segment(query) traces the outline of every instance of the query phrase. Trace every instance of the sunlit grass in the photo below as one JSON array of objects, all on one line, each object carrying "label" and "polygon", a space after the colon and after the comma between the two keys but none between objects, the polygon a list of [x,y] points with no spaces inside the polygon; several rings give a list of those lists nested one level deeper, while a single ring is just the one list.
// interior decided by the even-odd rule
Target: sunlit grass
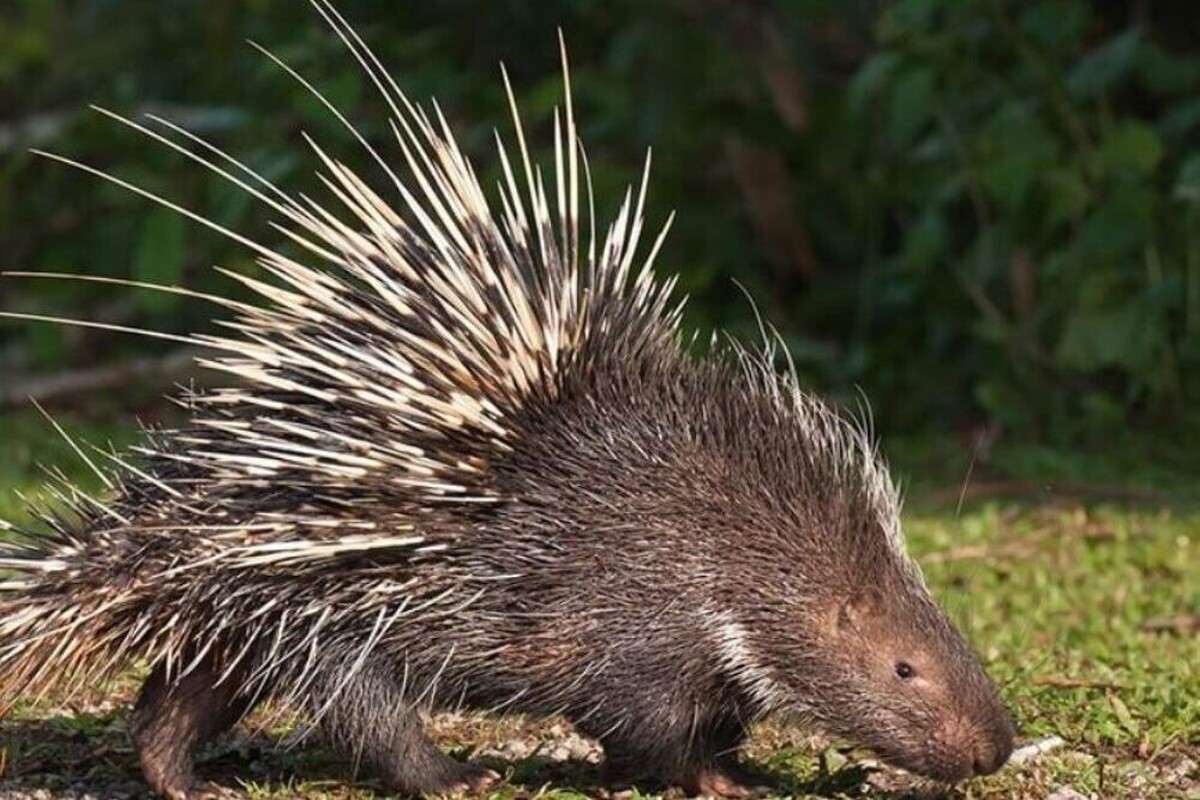
[{"label": "sunlit grass", "polygon": [[[915,491],[904,518],[911,545],[934,591],[976,645],[1019,720],[1023,743],[1057,735],[1067,743],[1048,754],[953,790],[972,798],[1043,797],[1061,784],[1104,796],[1185,795],[1200,788],[1194,764],[1200,760],[1200,640],[1195,627],[1200,608],[1200,511],[1184,503],[1124,506],[1111,502],[1086,505],[1057,496],[1054,502],[1023,503],[1010,499],[968,504],[959,513],[954,502],[929,505]],[[42,787],[58,798],[82,787],[103,793],[115,786],[142,792],[136,758],[124,732],[124,705],[78,703],[18,708],[0,727],[4,792]],[[382,796],[378,784],[314,742],[280,751],[274,735],[235,736],[231,749],[214,749],[202,758],[202,775],[253,798],[297,797],[364,798]],[[467,717],[438,726],[438,741],[457,755],[481,757],[508,777],[492,797],[510,798],[544,790],[545,797],[580,797],[596,791],[595,765],[586,760],[562,761],[546,756],[562,746],[563,727]],[[915,788],[903,777],[862,767],[861,755],[798,732],[768,725],[756,735],[749,756],[788,795],[899,797]],[[24,414],[0,419],[0,517],[22,517],[17,489],[35,495],[42,480],[35,462],[66,466],[91,489],[99,483],[39,415]],[[99,427],[63,416],[64,427],[94,442],[128,442],[133,435],[128,429]],[[118,700],[128,701],[135,683],[123,680],[114,690]],[[504,758],[506,742],[525,741],[517,759]]]}]

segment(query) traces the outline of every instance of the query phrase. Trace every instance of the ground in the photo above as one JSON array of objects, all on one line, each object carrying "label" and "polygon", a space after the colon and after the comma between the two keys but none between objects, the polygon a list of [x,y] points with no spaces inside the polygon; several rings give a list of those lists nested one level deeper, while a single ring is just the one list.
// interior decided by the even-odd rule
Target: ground
[{"label": "ground", "polygon": [[[952,789],[930,785],[878,765],[867,754],[774,722],[755,732],[748,759],[771,780],[770,796],[902,798],[947,796],[967,798],[1200,797],[1200,523],[1200,510],[1188,496],[1196,484],[1193,476],[1166,478],[1150,472],[1153,489],[1050,480],[990,481],[982,467],[969,482],[945,486],[918,479],[910,491],[904,520],[911,545],[935,593],[977,646],[1019,721],[1022,745],[1049,742],[1051,750]],[[126,704],[136,688],[136,672],[114,686],[89,690],[73,699],[16,708],[0,723],[0,798],[146,797],[125,727]],[[596,796],[598,749],[559,721],[445,717],[433,723],[439,742],[457,755],[477,758],[506,776],[494,798]],[[289,742],[287,729],[241,730],[201,757],[201,774],[248,798],[368,798],[380,795],[379,787],[311,741]],[[70,451],[46,436],[45,427],[25,417],[0,421],[0,518],[21,513],[13,490],[37,486],[30,462],[69,463]],[[929,452],[905,462],[918,466]]]}]

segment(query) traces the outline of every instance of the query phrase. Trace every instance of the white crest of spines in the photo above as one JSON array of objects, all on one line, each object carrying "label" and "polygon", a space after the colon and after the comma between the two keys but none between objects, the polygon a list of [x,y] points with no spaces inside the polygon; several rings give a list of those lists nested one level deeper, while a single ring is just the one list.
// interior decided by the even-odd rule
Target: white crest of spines
[{"label": "white crest of spines", "polygon": [[[777,330],[765,324],[755,308],[762,338],[762,347],[754,350],[727,335],[724,342],[736,359],[741,374],[754,392],[765,397],[802,432],[816,463],[820,463],[836,483],[858,487],[873,512],[880,530],[893,553],[907,561],[904,536],[900,523],[901,494],[879,449],[868,405],[863,407],[860,415],[850,417],[815,395],[803,389],[795,362]],[[784,368],[781,372],[776,361],[779,353],[783,354]],[[714,335],[710,349],[718,347],[718,338]]]},{"label": "white crest of spines", "polygon": [[[329,0],[310,0],[384,99],[403,168],[383,156],[340,110],[295,70],[264,48],[256,46],[317,98],[363,148],[386,180],[380,190],[306,135],[320,178],[337,206],[286,192],[214,144],[166,120],[151,116],[145,124],[103,112],[230,181],[279,217],[274,227],[297,248],[297,256],[270,247],[158,195],[91,167],[50,155],[156,201],[250,248],[268,279],[225,272],[263,298],[261,308],[168,286],[162,290],[207,298],[234,314],[221,323],[227,333],[186,336],[143,332],[196,344],[217,352],[199,360],[202,365],[236,377],[234,386],[193,398],[197,426],[173,457],[208,467],[225,479],[296,475],[323,484],[346,485],[367,476],[444,497],[487,499],[458,479],[479,466],[448,443],[471,440],[471,453],[508,447],[510,415],[532,391],[553,392],[555,374],[591,325],[604,326],[610,318],[659,319],[673,328],[679,313],[665,308],[671,285],[656,283],[650,268],[670,221],[635,271],[650,158],[636,193],[629,191],[601,242],[598,238],[590,178],[576,127],[565,44],[560,40],[566,102],[554,115],[554,179],[548,183],[531,156],[513,88],[502,68],[516,138],[515,159],[496,134],[501,171],[497,214],[436,102],[432,115],[411,101]],[[590,224],[587,249],[581,247],[578,212],[586,190]],[[361,436],[331,431],[330,418],[363,426]]]}]

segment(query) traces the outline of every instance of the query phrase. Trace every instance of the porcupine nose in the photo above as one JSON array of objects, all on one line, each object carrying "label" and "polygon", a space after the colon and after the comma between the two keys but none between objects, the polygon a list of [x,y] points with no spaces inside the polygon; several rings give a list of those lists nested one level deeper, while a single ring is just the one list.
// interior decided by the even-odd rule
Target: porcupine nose
[{"label": "porcupine nose", "polygon": [[935,738],[942,760],[936,776],[948,782],[956,782],[973,776],[990,774],[998,770],[1007,760],[1012,750],[1014,729],[1007,717],[975,719],[956,715],[942,722]]},{"label": "porcupine nose", "polygon": [[995,772],[1006,762],[1011,752],[1011,747],[1000,747],[988,741],[976,747],[973,758],[973,772],[977,775],[987,775]]},{"label": "porcupine nose", "polygon": [[979,737],[976,741],[973,750],[973,772],[978,775],[986,775],[995,772],[1006,763],[1013,749],[1014,735],[1014,727],[1006,712],[1002,718],[993,726],[988,735]]}]

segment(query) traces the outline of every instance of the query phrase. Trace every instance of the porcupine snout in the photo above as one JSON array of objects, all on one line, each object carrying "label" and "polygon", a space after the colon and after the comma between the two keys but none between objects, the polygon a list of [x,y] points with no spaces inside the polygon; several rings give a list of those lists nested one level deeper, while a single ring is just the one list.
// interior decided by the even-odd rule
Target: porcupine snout
[{"label": "porcupine snout", "polygon": [[946,774],[956,774],[960,779],[969,777],[994,773],[1006,763],[1013,749],[1015,730],[1010,716],[1005,712],[985,720],[974,720],[960,716],[953,716],[942,722],[935,731],[934,737],[940,752],[948,754],[953,753],[958,764],[947,765]]}]

